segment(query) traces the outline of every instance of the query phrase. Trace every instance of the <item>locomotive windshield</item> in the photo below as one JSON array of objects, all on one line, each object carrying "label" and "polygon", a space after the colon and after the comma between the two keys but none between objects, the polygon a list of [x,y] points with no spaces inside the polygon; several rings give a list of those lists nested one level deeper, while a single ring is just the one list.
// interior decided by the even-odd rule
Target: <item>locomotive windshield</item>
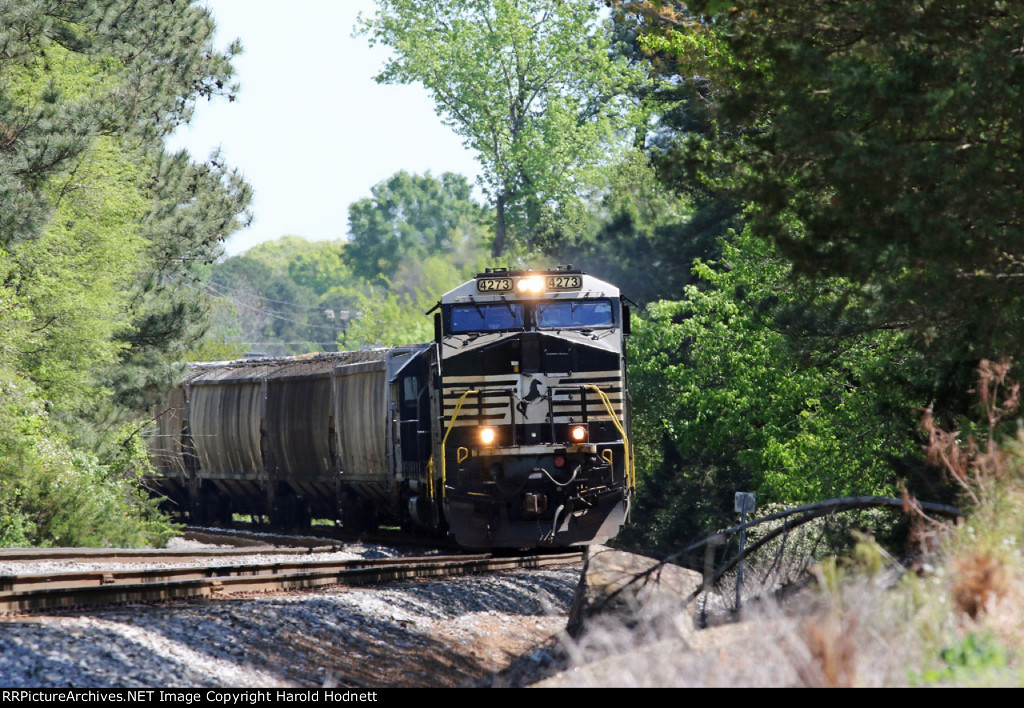
[{"label": "locomotive windshield", "polygon": [[452,306],[448,331],[452,333],[461,333],[485,331],[495,331],[521,329],[524,327],[524,307],[522,303],[508,302],[483,304],[461,304]]},{"label": "locomotive windshield", "polygon": [[581,327],[610,327],[614,325],[613,310],[611,300],[558,300],[549,302],[537,303],[537,326],[541,329],[551,329]]},{"label": "locomotive windshield", "polygon": [[474,303],[453,305],[450,310],[447,331],[452,334],[532,329],[598,328],[613,327],[615,323],[613,302],[609,299],[592,299],[584,300],[567,299],[533,303],[505,301],[498,303]]}]

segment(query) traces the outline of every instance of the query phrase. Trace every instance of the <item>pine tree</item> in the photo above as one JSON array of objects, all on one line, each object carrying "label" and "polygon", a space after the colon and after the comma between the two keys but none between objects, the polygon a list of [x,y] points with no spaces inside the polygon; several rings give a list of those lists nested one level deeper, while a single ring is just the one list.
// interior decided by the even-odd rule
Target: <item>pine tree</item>
[{"label": "pine tree", "polygon": [[[221,53],[212,47],[213,21],[209,11],[187,0],[0,0],[0,296],[0,381],[9,403],[0,409],[0,508],[20,535],[31,541],[67,542],[69,532],[92,542],[100,535],[138,538],[135,531],[113,528],[110,519],[147,518],[151,509],[121,477],[145,462],[134,429],[122,428],[144,396],[201,329],[205,311],[198,267],[219,255],[221,241],[245,219],[250,188],[215,156],[197,165],[184,154],[166,155],[162,139],[188,118],[197,99],[232,95],[230,60],[238,46]],[[88,498],[92,486],[122,508]],[[52,504],[77,504],[74,521]],[[60,489],[77,498],[73,503],[53,497]],[[46,475],[61,475],[61,485],[51,485]],[[25,526],[16,519],[43,519]]]}]

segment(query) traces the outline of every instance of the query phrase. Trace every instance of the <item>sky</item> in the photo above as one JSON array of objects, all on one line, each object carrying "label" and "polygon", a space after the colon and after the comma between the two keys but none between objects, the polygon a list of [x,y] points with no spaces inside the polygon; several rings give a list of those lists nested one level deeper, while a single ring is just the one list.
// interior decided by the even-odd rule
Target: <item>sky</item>
[{"label": "sky", "polygon": [[186,148],[198,162],[219,146],[227,164],[240,170],[254,189],[252,225],[233,234],[225,244],[228,255],[238,254],[262,242],[293,234],[312,240],[346,238],[349,204],[370,195],[370,188],[400,170],[418,174],[456,172],[474,181],[480,171],[473,154],[436,114],[432,100],[422,86],[378,85],[373,79],[390,53],[386,47],[369,47],[367,36],[351,37],[358,14],[371,15],[376,7],[373,0],[293,0],[285,4],[268,0],[205,0],[217,23],[216,48],[223,50],[237,37],[245,50],[233,63],[241,89],[235,102],[222,98],[199,102],[191,125],[179,129],[166,143],[171,150]]}]

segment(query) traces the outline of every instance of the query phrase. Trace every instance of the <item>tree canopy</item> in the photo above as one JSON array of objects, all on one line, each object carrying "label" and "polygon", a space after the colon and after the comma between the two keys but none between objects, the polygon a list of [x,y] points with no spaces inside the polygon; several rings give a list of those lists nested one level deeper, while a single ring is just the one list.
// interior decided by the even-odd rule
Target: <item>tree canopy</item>
[{"label": "tree canopy", "polygon": [[959,349],[964,360],[1019,354],[1024,336],[1024,301],[1014,284],[1024,273],[1024,205],[1019,198],[1024,170],[1024,102],[1019,89],[1024,73],[1019,37],[1024,26],[1024,8],[1019,3],[903,0],[883,3],[744,0],[728,3],[700,0],[686,5],[695,15],[679,15],[672,3],[647,3],[648,18],[658,34],[651,46],[676,52],[688,76],[706,76],[713,86],[707,94],[718,129],[713,140],[693,141],[691,157],[726,166],[736,193],[753,206],[750,216],[754,233],[777,242],[798,275],[813,278],[842,275],[858,288],[878,325],[907,327],[918,335],[923,345]]},{"label": "tree canopy", "polygon": [[208,285],[214,300],[214,320],[205,345],[190,353],[190,358],[200,360],[220,351],[227,355],[219,358],[232,358],[255,353],[277,356],[336,350],[338,331],[354,313],[360,291],[350,270],[343,262],[344,243],[339,241],[311,242],[296,236],[286,236],[274,241],[261,243],[244,253],[219,262],[210,269]]},{"label": "tree canopy", "polygon": [[215,156],[198,165],[185,154],[166,154],[162,138],[190,117],[195,100],[232,93],[230,60],[237,47],[219,53],[211,45],[214,25],[208,11],[190,2],[146,0],[31,0],[0,4],[0,303],[5,325],[0,332],[0,373],[5,399],[0,414],[0,539],[13,542],[103,544],[153,541],[170,531],[136,489],[134,474],[147,465],[141,444],[139,415],[154,384],[169,380],[173,361],[202,332],[206,306],[198,267],[218,257],[222,240],[245,220],[250,188]]},{"label": "tree canopy", "polygon": [[371,196],[349,205],[349,241],[344,252],[344,258],[355,275],[369,281],[381,281],[393,278],[403,262],[421,261],[429,256],[442,254],[460,260],[474,260],[488,235],[484,225],[484,210],[472,197],[472,188],[464,176],[446,173],[437,178],[429,174],[414,175],[401,171],[371,188]]},{"label": "tree canopy", "polygon": [[557,231],[559,222],[571,216],[587,170],[602,163],[627,126],[634,106],[622,86],[638,79],[638,72],[611,49],[610,37],[599,20],[598,5],[590,0],[468,0],[463,2],[420,0],[379,0],[377,13],[372,18],[360,17],[359,31],[395,52],[376,80],[385,83],[422,83],[433,96],[438,113],[477,155],[483,167],[483,185],[496,207],[496,225],[492,253],[496,257],[506,253],[510,228],[512,241],[528,248],[543,245],[542,233]]},{"label": "tree canopy", "polygon": [[371,195],[349,205],[349,241],[310,242],[298,236],[287,236],[255,246],[243,254],[219,262],[210,269],[209,286],[216,299],[216,323],[206,343],[189,356],[195,357],[220,352],[284,355],[339,348],[411,343],[432,337],[432,321],[423,315],[441,294],[485,267],[488,236],[484,207],[475,200],[469,183],[464,176],[446,173],[438,177],[399,172],[371,187]]},{"label": "tree canopy", "polygon": [[642,470],[639,517],[647,533],[646,541],[664,550],[680,537],[692,537],[729,523],[733,493],[756,490],[759,503],[796,503],[848,495],[892,495],[898,492],[897,462],[916,453],[914,422],[902,400],[904,390],[893,385],[891,367],[906,356],[900,332],[875,332],[847,339],[841,349],[814,349],[810,355],[775,325],[776,308],[806,296],[788,282],[789,264],[772,245],[745,232],[725,241],[719,262],[696,264],[697,283],[687,286],[680,300],[651,303],[634,327],[629,353],[637,455]]}]

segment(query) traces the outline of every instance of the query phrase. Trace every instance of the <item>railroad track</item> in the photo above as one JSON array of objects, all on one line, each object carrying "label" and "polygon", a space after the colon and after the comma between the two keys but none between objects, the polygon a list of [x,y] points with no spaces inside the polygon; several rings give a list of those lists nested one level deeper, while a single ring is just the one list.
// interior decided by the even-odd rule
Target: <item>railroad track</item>
[{"label": "railroad track", "polygon": [[[343,551],[350,547],[341,540],[320,536],[280,533],[272,534],[247,531],[186,527],[182,538],[206,544],[219,544],[219,547],[162,549],[76,548],[0,548],[0,565],[7,562],[52,561],[144,563],[204,558],[224,558],[268,554],[311,558],[313,555]],[[415,539],[419,541],[404,549],[399,544],[390,546],[410,555],[423,554],[424,546],[422,539]]]},{"label": "railroad track", "polygon": [[[408,534],[377,534],[373,539],[367,536],[361,537],[341,529],[329,526],[321,526],[301,532],[292,532],[280,530],[268,531],[258,527],[247,526],[231,527],[209,527],[185,526],[182,535],[184,539],[209,544],[243,547],[254,546],[279,546],[299,548],[314,548],[326,546],[342,546],[354,543],[375,543],[379,540],[377,536],[391,542],[396,538],[406,541],[410,538]],[[419,537],[417,546],[424,546],[423,540]]]},{"label": "railroad track", "polygon": [[0,564],[6,562],[53,561],[72,561],[82,563],[99,563],[103,562],[144,564],[158,562],[163,563],[202,558],[211,559],[268,554],[309,558],[317,554],[343,550],[342,546],[300,547],[282,547],[269,545],[229,548],[185,549],[179,550],[157,549],[104,549],[82,548],[48,548],[0,549]]},{"label": "railroad track", "polygon": [[165,601],[175,599],[216,598],[238,593],[320,588],[333,585],[364,585],[397,580],[462,575],[522,568],[536,568],[582,561],[582,551],[565,553],[511,557],[494,557],[489,554],[324,561],[311,560],[195,567],[143,568],[124,570],[69,571],[15,575],[0,575],[0,613],[16,613],[110,604]]},{"label": "railroad track", "polygon": [[459,547],[448,539],[437,537],[427,539],[422,535],[411,534],[394,529],[384,529],[371,533],[356,533],[332,526],[315,526],[303,532],[267,531],[262,527],[250,526],[212,527],[186,526],[183,530],[184,538],[204,543],[237,546],[241,547],[266,545],[313,548],[327,545],[344,546],[356,543],[423,548],[427,547],[457,551]]}]

